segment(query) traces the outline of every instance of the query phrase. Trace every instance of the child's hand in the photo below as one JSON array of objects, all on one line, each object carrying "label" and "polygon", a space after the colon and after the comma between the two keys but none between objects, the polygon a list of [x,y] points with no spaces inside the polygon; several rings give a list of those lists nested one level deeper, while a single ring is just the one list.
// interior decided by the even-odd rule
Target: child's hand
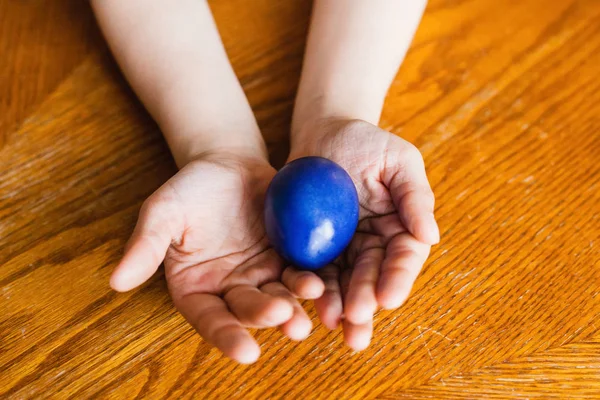
[{"label": "child's hand", "polygon": [[[290,291],[281,283],[282,261],[268,244],[263,225],[263,202],[267,187],[275,171],[264,158],[212,152],[192,161],[147,199],[141,210],[135,230],[128,244],[124,257],[111,278],[111,286],[120,292],[131,289],[151,277],[164,259],[165,268],[169,289],[176,307],[203,338],[237,361],[247,363],[255,361],[260,353],[259,347],[245,327],[262,328],[280,326],[283,332],[292,339],[303,339],[311,332],[311,321]],[[310,274],[297,275],[287,272],[282,278],[296,295],[306,298],[317,298],[323,293],[323,284],[317,276]]]},{"label": "child's hand", "polygon": [[325,267],[320,273],[326,288],[324,295],[316,301],[316,309],[323,323],[332,330],[342,322],[346,343],[357,351],[368,346],[372,333],[373,313],[380,307],[388,309],[399,307],[407,298],[414,282],[428,256],[431,245],[439,242],[439,231],[433,214],[434,206],[434,197],[427,179],[422,156],[412,144],[369,123],[357,120],[323,119],[315,123],[304,125],[298,139],[293,143],[290,160],[305,156],[322,156],[337,162],[350,174],[357,188],[360,205],[360,222],[356,233],[345,254],[333,265]]}]

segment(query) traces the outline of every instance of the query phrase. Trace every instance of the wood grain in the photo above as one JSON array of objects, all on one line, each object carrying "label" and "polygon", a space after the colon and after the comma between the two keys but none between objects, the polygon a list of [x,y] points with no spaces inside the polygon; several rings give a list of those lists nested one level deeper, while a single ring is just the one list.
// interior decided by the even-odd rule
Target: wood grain
[{"label": "wood grain", "polygon": [[[132,229],[141,202],[176,170],[159,131],[131,93],[105,49],[85,2],[0,1],[0,147],[0,398],[498,398],[600,398],[600,163],[600,3],[594,0],[550,2],[538,0],[431,0],[412,47],[389,93],[381,126],[416,143],[424,155],[434,190],[443,241],[435,247],[408,303],[399,310],[377,313],[374,340],[369,350],[355,354],[344,347],[340,331],[328,332],[317,321],[311,304],[305,303],[317,326],[305,342],[293,343],[274,330],[256,332],[264,352],[258,364],[243,367],[227,360],[200,340],[173,308],[161,273],[140,289],[123,295],[111,292],[106,282]],[[289,123],[301,62],[311,3],[305,1],[221,0],[210,2],[230,56],[255,111],[276,165],[285,159]]]},{"label": "wood grain", "polygon": [[37,0],[20,1],[2,0],[0,4],[0,53],[2,61],[0,65],[0,85],[2,92],[0,99],[0,146],[4,141],[6,134],[28,115],[86,56],[92,50],[98,50],[104,45],[93,19],[93,14],[86,2],[75,0],[67,0],[48,2]]},{"label": "wood grain", "polygon": [[600,339],[596,337],[577,342],[571,343],[527,356],[521,357],[465,374],[441,379],[436,382],[409,389],[405,391],[384,396],[385,399],[429,399],[433,398],[462,399],[466,397],[465,392],[490,399],[521,398],[535,399],[562,398],[598,398],[597,384],[600,379]]}]

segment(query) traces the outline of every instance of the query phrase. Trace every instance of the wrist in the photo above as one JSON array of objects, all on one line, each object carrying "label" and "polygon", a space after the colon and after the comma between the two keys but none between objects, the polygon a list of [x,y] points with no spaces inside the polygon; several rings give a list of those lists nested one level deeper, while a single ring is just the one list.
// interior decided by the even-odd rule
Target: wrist
[{"label": "wrist", "polygon": [[206,154],[225,154],[256,158],[268,159],[266,146],[255,122],[241,125],[231,124],[227,128],[204,126],[194,130],[180,127],[176,130],[163,128],[163,132],[177,166],[181,169],[190,162]]},{"label": "wrist", "polygon": [[268,158],[265,147],[262,148],[248,144],[232,145],[233,144],[223,145],[214,144],[210,145],[201,145],[196,148],[191,148],[177,152],[172,150],[172,154],[175,160],[177,167],[181,169],[191,162],[200,158],[204,158],[208,155],[221,155],[234,158],[246,158],[259,159],[268,162]]},{"label": "wrist", "polygon": [[338,124],[355,120],[365,121],[377,126],[382,111],[385,94],[363,90],[350,91],[346,90],[336,92],[332,91],[327,93],[309,96],[299,92],[292,120],[291,139],[291,145],[292,149],[307,141],[318,140],[318,136],[327,130],[321,128],[325,125]]},{"label": "wrist", "polygon": [[202,82],[196,82],[192,77],[183,78],[160,92],[160,96],[150,111],[163,133],[178,167],[181,168],[202,153],[230,149],[230,152],[267,156],[266,147],[254,115],[237,80],[222,79],[224,84],[219,88],[204,88]]},{"label": "wrist", "polygon": [[324,115],[306,121],[299,130],[291,142],[290,151],[288,162],[302,157],[313,156],[319,156],[330,158],[334,154],[342,150],[350,144],[355,142],[353,133],[362,131],[367,127],[374,127],[370,122],[360,119],[337,115]]},{"label": "wrist", "polygon": [[240,163],[240,165],[263,165],[270,166],[268,158],[254,151],[250,151],[246,148],[238,148],[229,146],[231,147],[224,147],[208,149],[202,152],[195,154],[192,158],[191,157],[186,165],[202,160],[206,161],[228,162]]}]

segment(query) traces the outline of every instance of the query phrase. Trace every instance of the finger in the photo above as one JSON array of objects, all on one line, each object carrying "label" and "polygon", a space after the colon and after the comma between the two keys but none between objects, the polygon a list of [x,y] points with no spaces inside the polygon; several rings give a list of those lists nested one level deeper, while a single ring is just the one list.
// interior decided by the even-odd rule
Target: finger
[{"label": "finger", "polygon": [[419,241],[409,234],[400,234],[392,239],[388,245],[385,258],[382,264],[377,287],[377,299],[380,306],[386,309],[398,308],[408,297],[416,278],[421,270],[423,265],[429,254],[430,246]]},{"label": "finger", "polygon": [[370,343],[372,335],[373,329],[373,321],[371,320],[361,324],[354,324],[347,320],[343,321],[344,340],[346,344],[354,350],[359,351],[366,349]]},{"label": "finger", "polygon": [[254,339],[235,316],[231,313],[223,300],[216,296],[208,294],[201,294],[193,293],[178,299],[173,297],[176,307],[187,320],[206,341],[216,347],[227,356],[243,364],[254,363],[260,355],[260,348]]},{"label": "finger", "polygon": [[293,315],[290,319],[281,326],[282,332],[292,340],[302,340],[309,336],[312,329],[312,322],[299,302],[294,296],[282,283],[277,282],[273,282],[262,286],[261,289],[264,292],[287,300],[294,310]]},{"label": "finger", "polygon": [[439,242],[440,238],[439,229],[433,213],[435,200],[434,196],[427,178],[426,173],[421,155],[416,148],[411,147],[412,151],[407,152],[406,161],[401,172],[397,171],[388,174],[385,178],[389,182],[386,182],[399,215],[407,229],[419,240],[428,244],[435,244]]},{"label": "finger", "polygon": [[[355,351],[360,351],[368,347],[372,336],[373,327],[372,326],[373,322],[372,319],[362,324],[354,324],[345,317],[342,322],[342,327],[344,334],[344,342]],[[341,273],[339,280],[340,282],[342,298],[346,300],[350,289],[350,284],[354,271],[350,269],[344,269]]]},{"label": "finger", "polygon": [[323,281],[324,285],[324,291],[321,297],[315,300],[315,308],[320,319],[325,326],[332,330],[336,329],[339,326],[343,312],[343,308],[342,297],[339,279],[339,267],[331,264],[318,271],[319,275]]},{"label": "finger", "polygon": [[150,278],[156,271],[164,259],[172,239],[172,222],[168,221],[167,213],[162,206],[148,206],[149,203],[145,203],[140,212],[135,229],[126,247],[125,254],[111,276],[110,285],[114,290],[122,292],[130,290],[138,286]]},{"label": "finger", "polygon": [[350,268],[345,268],[341,270],[339,278],[340,286],[341,290],[342,300],[344,302],[346,298],[349,288],[349,286],[353,270]]},{"label": "finger", "polygon": [[265,293],[255,287],[247,285],[242,285],[233,288],[227,292],[224,298],[231,311],[239,320],[244,326],[260,328],[273,327],[278,326],[286,322],[292,317],[294,310],[287,300],[282,298]]},{"label": "finger", "polygon": [[379,270],[385,255],[385,250],[381,248],[371,248],[360,253],[356,259],[350,280],[347,295],[344,296],[344,308],[345,318],[353,324],[364,324],[371,320],[377,308],[376,287],[379,275]]},{"label": "finger", "polygon": [[291,267],[287,267],[282,274],[282,283],[296,296],[303,299],[316,299],[322,296],[325,287],[323,282],[315,273],[308,271],[301,271]]}]

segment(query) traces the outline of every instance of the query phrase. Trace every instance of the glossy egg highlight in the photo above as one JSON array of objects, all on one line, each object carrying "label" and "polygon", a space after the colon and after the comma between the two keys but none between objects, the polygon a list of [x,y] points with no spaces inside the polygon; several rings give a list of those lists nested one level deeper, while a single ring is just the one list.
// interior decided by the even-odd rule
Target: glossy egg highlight
[{"label": "glossy egg highlight", "polygon": [[319,157],[304,157],[290,162],[275,175],[266,193],[265,206],[265,215],[266,233],[274,249],[287,261],[297,268],[309,270],[316,270],[334,261],[344,250],[350,242],[357,227],[359,215],[359,204],[356,189],[352,180],[346,171],[333,161]]}]

